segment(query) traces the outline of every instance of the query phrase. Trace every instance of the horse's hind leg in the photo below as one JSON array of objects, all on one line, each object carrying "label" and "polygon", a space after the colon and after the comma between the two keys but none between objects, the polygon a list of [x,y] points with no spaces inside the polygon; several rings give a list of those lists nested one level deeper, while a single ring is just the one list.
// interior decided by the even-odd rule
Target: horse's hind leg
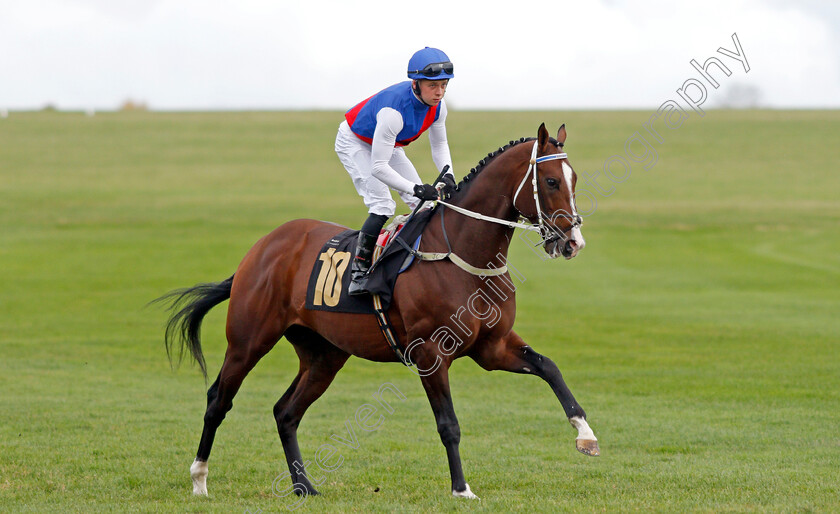
[{"label": "horse's hind leg", "polygon": [[301,454],[296,435],[299,424],[307,408],[323,394],[349,357],[347,353],[339,349],[317,334],[301,327],[290,327],[285,336],[293,345],[300,359],[299,372],[288,389],[275,405],[273,410],[280,438],[283,446],[292,483],[292,489],[297,495],[318,494],[305,470],[306,463]]},{"label": "horse's hind leg", "polygon": [[208,474],[208,461],[217,429],[233,406],[233,400],[246,376],[256,364],[276,343],[280,336],[271,330],[264,330],[252,337],[247,337],[228,331],[229,344],[220,373],[207,392],[207,407],[204,418],[204,426],[196,457],[190,468],[194,495],[207,495],[206,479]]},{"label": "horse's hind leg", "polygon": [[477,344],[470,356],[481,366],[487,370],[503,370],[519,373],[532,374],[538,376],[547,382],[561,403],[570,422],[578,431],[576,446],[581,453],[592,456],[601,455],[597,439],[587,422],[585,412],[577,402],[564,381],[561,373],[553,361],[535,351],[522,340],[515,332],[511,331],[506,338],[487,344]]}]

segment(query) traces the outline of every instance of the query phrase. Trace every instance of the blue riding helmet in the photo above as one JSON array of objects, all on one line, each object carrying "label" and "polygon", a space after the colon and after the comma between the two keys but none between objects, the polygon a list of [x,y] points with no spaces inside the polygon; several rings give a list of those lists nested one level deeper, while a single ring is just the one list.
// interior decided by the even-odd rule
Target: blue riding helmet
[{"label": "blue riding helmet", "polygon": [[454,67],[446,54],[437,48],[426,47],[414,53],[409,61],[407,71],[408,78],[415,79],[440,80],[454,78]]}]

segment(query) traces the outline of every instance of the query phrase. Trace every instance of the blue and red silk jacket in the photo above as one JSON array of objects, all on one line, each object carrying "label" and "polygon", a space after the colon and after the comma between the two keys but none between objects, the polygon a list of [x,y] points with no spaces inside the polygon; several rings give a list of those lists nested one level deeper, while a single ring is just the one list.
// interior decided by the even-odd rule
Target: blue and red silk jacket
[{"label": "blue and red silk jacket", "polygon": [[389,107],[397,111],[402,115],[404,123],[403,128],[397,136],[395,146],[400,147],[406,146],[417,139],[424,132],[438,119],[440,112],[439,105],[429,106],[420,101],[414,94],[411,88],[411,81],[404,81],[384,89],[358,104],[346,113],[345,117],[353,133],[362,140],[371,144],[376,126],[376,115],[382,108]]}]

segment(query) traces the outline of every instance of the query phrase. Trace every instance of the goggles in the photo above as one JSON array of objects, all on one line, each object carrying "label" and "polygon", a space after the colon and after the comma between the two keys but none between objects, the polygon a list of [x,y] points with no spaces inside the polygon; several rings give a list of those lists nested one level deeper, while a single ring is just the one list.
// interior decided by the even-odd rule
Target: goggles
[{"label": "goggles", "polygon": [[408,74],[414,73],[418,73],[426,77],[435,77],[443,73],[452,75],[454,71],[454,67],[452,62],[442,62],[440,63],[433,63],[426,65],[422,70],[408,70]]}]

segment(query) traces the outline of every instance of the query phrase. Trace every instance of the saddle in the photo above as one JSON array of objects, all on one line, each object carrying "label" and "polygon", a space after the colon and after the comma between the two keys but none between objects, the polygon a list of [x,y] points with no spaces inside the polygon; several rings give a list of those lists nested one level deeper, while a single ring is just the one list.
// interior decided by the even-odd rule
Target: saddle
[{"label": "saddle", "polygon": [[346,313],[373,314],[389,308],[393,295],[393,290],[398,276],[410,268],[415,259],[414,254],[408,249],[416,250],[419,246],[422,233],[430,219],[433,209],[426,209],[421,211],[411,219],[406,215],[396,217],[390,224],[381,231],[373,256],[374,260],[369,273],[368,286],[371,295],[350,296],[347,292],[351,278],[348,268],[353,259],[358,230],[348,230],[338,234],[325,243],[313,265],[308,284],[306,298],[306,309]]}]

